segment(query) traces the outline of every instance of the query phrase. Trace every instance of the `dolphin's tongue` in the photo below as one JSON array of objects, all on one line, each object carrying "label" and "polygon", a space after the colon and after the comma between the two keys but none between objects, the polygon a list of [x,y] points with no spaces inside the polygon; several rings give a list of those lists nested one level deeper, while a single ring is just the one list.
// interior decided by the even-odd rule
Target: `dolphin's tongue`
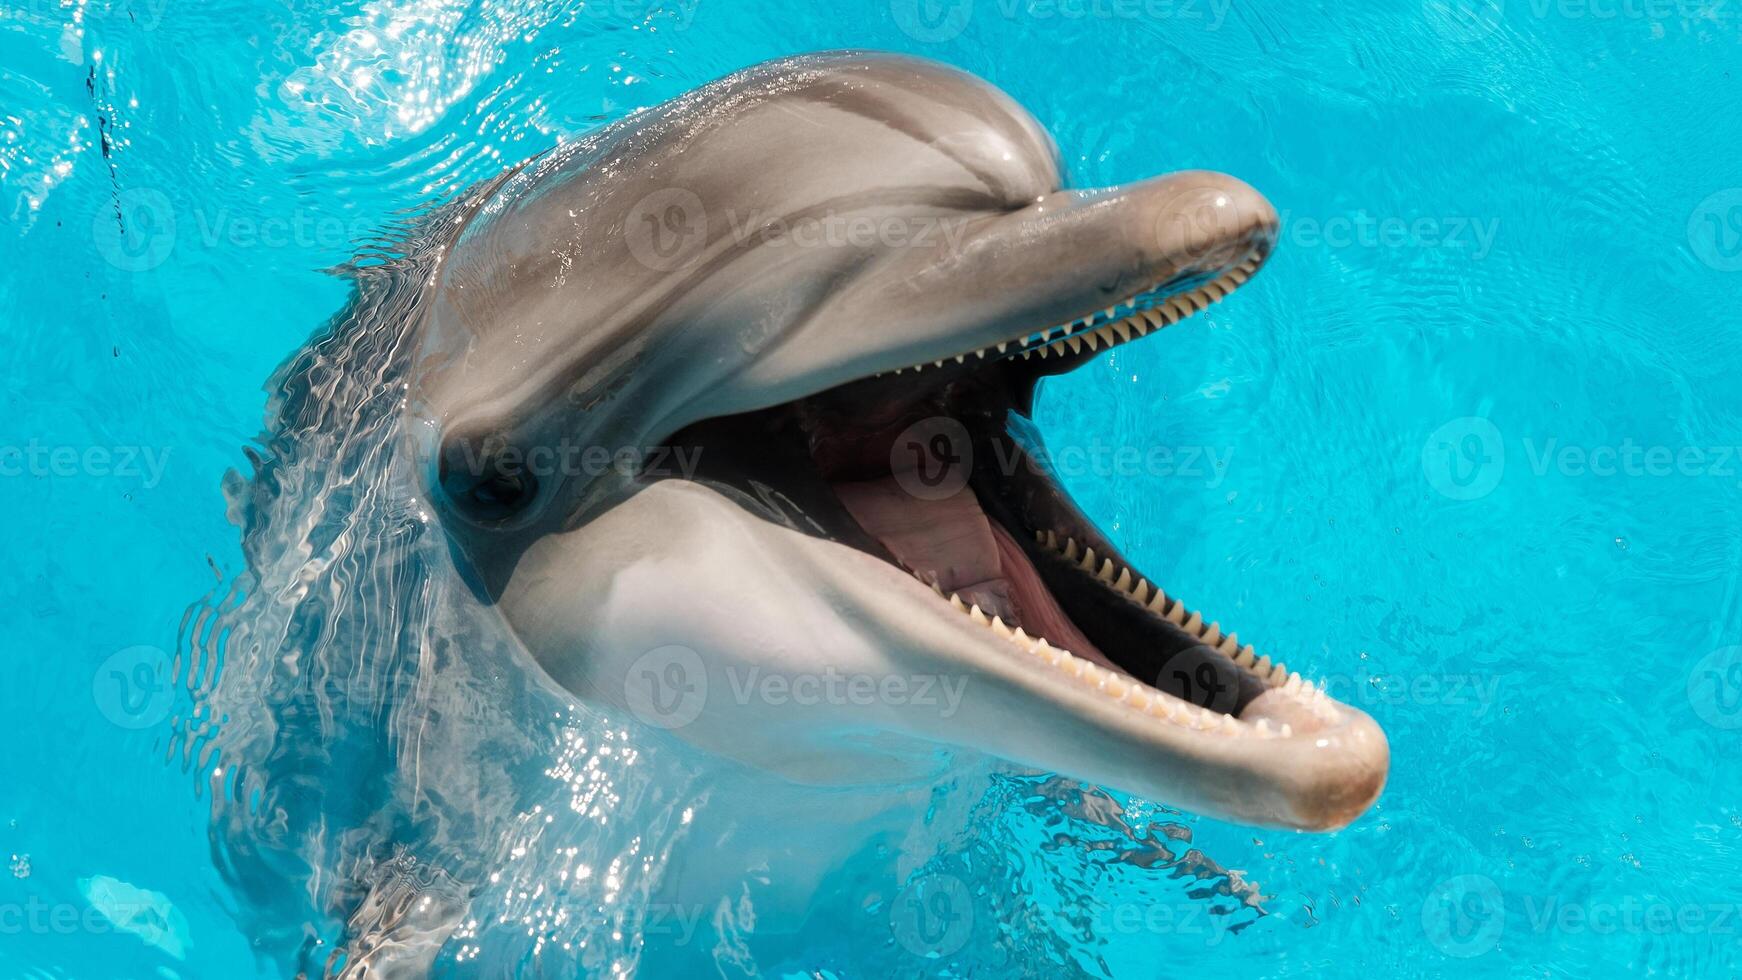
[{"label": "dolphin's tongue", "polygon": [[835,484],[834,489],[846,509],[866,532],[878,539],[901,564],[952,594],[1011,625],[1110,669],[1119,670],[1081,632],[1045,586],[1040,575],[1007,530],[986,515],[972,490],[966,487],[940,499],[925,499],[907,490],[895,475],[877,479]]}]

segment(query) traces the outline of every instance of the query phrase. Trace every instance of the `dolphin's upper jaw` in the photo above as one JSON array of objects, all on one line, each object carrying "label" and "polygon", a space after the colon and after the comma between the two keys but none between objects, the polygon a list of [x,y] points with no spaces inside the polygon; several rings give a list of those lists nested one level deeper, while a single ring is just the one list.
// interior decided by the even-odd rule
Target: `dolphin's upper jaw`
[{"label": "dolphin's upper jaw", "polygon": [[[888,612],[911,601],[915,608],[892,614],[958,618],[1032,677],[1062,706],[1086,695],[1119,751],[1157,755],[1155,785],[1122,775],[1131,767],[1110,767],[1102,781],[1239,820],[1323,830],[1348,824],[1376,799],[1388,769],[1388,746],[1373,721],[1151,583],[1084,519],[1058,484],[1025,451],[1027,407],[1035,379],[1198,312],[1250,279],[1269,250],[1267,242],[1196,282],[1157,284],[1114,306],[963,355],[854,382],[787,407],[806,436],[817,473],[845,507],[834,536],[902,568],[928,588],[896,603],[880,597]],[[917,420],[955,418],[969,434],[975,475],[954,503],[919,503],[889,489],[901,479],[892,440]],[[979,545],[933,544],[975,536]],[[1199,785],[1181,786],[1179,772],[1192,773]]]},{"label": "dolphin's upper jaw", "polygon": [[[1218,275],[1186,274],[1130,296],[1113,305],[1066,322],[1039,329],[1022,337],[954,356],[955,365],[992,356],[1032,360],[1042,368],[1059,366],[1045,363],[1049,360],[1073,364],[1095,352],[1140,338],[1201,311],[1245,284],[1267,258],[1268,247],[1253,252]],[[950,361],[943,359],[911,367],[914,372],[947,367]],[[875,377],[907,370],[899,367],[892,372],[879,372]]]}]

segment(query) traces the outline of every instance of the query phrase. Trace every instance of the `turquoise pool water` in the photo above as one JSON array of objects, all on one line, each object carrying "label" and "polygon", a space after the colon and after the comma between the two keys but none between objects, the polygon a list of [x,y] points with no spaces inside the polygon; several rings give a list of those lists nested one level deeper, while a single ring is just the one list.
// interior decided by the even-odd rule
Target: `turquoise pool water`
[{"label": "turquoise pool water", "polygon": [[[364,908],[360,924],[456,921],[430,967],[440,975],[1067,975],[1109,976],[1732,975],[1742,968],[1742,522],[1742,333],[1734,299],[1742,282],[1742,11],[1715,0],[1473,0],[1315,5],[1225,0],[919,0],[811,5],[693,0],[526,4],[445,0],[6,0],[0,8],[0,372],[0,514],[5,514],[6,677],[0,719],[0,974],[22,977],[318,976],[346,932],[339,909],[360,867],[439,907]],[[390,575],[315,522],[255,538],[268,572],[251,577],[223,480],[262,431],[269,376],[347,301],[348,285],[324,271],[393,241],[380,231],[535,152],[742,66],[789,52],[851,46],[909,51],[967,67],[1012,93],[1052,130],[1077,185],[1111,184],[1186,166],[1226,170],[1258,186],[1285,215],[1279,252],[1253,284],[1185,327],[1107,356],[1042,390],[1038,420],[1053,443],[1091,448],[1065,473],[1079,500],[1147,571],[1320,677],[1384,724],[1394,749],[1390,786],[1370,814],[1334,836],[1256,831],[1033,777],[981,772],[940,790],[923,833],[866,847],[798,908],[766,881],[707,908],[650,905],[671,858],[733,800],[656,733],[555,699],[494,650],[405,544]],[[464,689],[431,696],[405,658],[431,624],[468,641],[449,667]],[[317,697],[286,702],[275,651],[319,648]],[[390,487],[351,501],[380,528],[406,516]],[[423,713],[351,711],[400,685]],[[267,775],[240,783],[231,759]]]}]

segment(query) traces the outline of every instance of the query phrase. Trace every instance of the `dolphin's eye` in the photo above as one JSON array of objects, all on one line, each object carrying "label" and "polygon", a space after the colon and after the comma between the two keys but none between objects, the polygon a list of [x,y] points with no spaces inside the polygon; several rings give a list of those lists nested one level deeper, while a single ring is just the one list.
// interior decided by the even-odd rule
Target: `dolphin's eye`
[{"label": "dolphin's eye", "polygon": [[438,483],[453,507],[470,519],[481,522],[498,522],[508,520],[526,509],[536,499],[539,484],[536,475],[527,468],[525,456],[497,435],[483,438],[455,437],[443,444],[438,466]]}]

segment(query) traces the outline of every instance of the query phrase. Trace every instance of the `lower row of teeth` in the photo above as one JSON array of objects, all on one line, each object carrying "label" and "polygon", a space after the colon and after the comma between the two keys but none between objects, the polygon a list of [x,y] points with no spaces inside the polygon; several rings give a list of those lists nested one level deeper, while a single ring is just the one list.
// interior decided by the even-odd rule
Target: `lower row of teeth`
[{"label": "lower row of teeth", "polygon": [[[1020,627],[1012,628],[996,616],[989,617],[978,605],[970,605],[953,592],[945,596],[952,606],[980,625],[1086,687],[1145,712],[1154,717],[1203,732],[1266,737],[1287,737],[1292,734],[1290,726],[1273,727],[1263,718],[1254,725],[1229,715],[1209,710],[1153,688],[1123,673],[1110,670],[1052,645],[1043,637],[1028,636]],[[946,595],[935,583],[928,583],[941,597]]]},{"label": "lower row of teeth", "polygon": [[1206,623],[1201,615],[1133,573],[1128,567],[1115,564],[1111,558],[1097,556],[1093,548],[1081,546],[1071,537],[1061,537],[1055,532],[1048,530],[1035,533],[1037,543],[1075,564],[1086,573],[1096,577],[1130,600],[1141,605],[1229,659],[1234,664],[1272,689],[1277,689],[1313,710],[1326,723],[1338,720],[1335,703],[1321,686],[1288,669],[1284,663],[1258,654],[1252,645],[1240,643],[1235,632],[1223,633],[1218,623]]},{"label": "lower row of teeth", "polygon": [[[1167,299],[1150,308],[1134,311],[1114,320],[1119,311],[1132,305],[1130,301],[1077,320],[1041,331],[1024,344],[1019,352],[1023,359],[1080,353],[1085,347],[1091,352],[1139,338],[1199,312],[1228,295],[1249,279],[1259,266],[1259,260],[1252,259],[1202,287]],[[992,353],[1006,355],[1014,344],[1008,342],[953,357],[953,362],[960,364],[970,357],[982,359]],[[946,365],[949,358],[883,373],[899,374],[906,370],[918,371]],[[1081,331],[1099,321],[1111,321],[1093,330]],[[1054,333],[1062,334],[1059,340],[1047,341]]]}]

